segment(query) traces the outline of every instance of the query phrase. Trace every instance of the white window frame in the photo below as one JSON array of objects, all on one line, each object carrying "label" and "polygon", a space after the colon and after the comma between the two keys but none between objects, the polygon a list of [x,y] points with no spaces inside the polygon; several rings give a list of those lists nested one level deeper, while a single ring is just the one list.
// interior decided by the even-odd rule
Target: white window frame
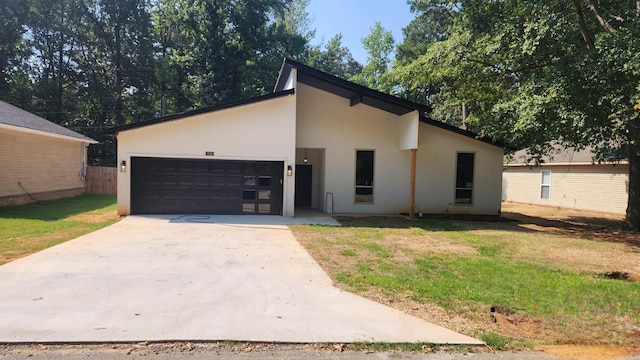
[{"label": "white window frame", "polygon": [[[540,199],[544,200],[548,200],[550,199],[551,185],[551,170],[541,170],[541,180],[540,195]],[[545,183],[545,174],[548,174],[548,183]],[[544,197],[545,193],[544,192],[545,187],[547,190],[546,194],[547,196],[548,197]]]}]

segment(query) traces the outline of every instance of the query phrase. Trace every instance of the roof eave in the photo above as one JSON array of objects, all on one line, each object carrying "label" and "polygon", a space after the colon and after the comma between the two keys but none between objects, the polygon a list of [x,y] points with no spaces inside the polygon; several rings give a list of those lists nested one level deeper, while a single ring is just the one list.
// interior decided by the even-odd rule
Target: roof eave
[{"label": "roof eave", "polygon": [[[397,108],[404,108],[402,115],[416,110],[424,114],[431,112],[431,107],[427,105],[417,103],[407,100],[375,90],[369,88],[335,76],[296,61],[289,59],[285,59],[282,66],[276,85],[275,91],[283,89],[290,74],[291,68],[296,68],[299,73],[303,73],[307,76],[311,77],[334,86],[346,89],[361,96],[388,103]],[[372,106],[377,107],[364,100],[363,103]],[[298,81],[304,83],[299,77]],[[388,111],[390,110],[382,109]]]},{"label": "roof eave", "polygon": [[531,167],[533,168],[537,167],[556,166],[584,166],[613,165],[611,166],[620,165],[628,165],[628,160],[621,160],[617,162],[600,162],[602,163],[586,162],[581,161],[579,162],[546,162],[538,165],[534,164],[518,163],[512,163],[506,164],[507,167],[514,168]]},{"label": "roof eave", "polygon": [[100,143],[93,139],[86,137],[80,138],[82,137],[75,137],[44,131],[18,126],[8,124],[0,123],[0,128],[3,128],[11,130],[16,131],[44,136],[54,138],[73,141],[86,143],[89,144],[95,144]]},{"label": "roof eave", "polygon": [[153,125],[177,120],[188,117],[219,111],[236,107],[255,103],[292,95],[296,92],[293,88],[285,91],[271,93],[269,94],[243,100],[216,105],[194,110],[187,112],[175,114],[158,118],[151,119],[139,122],[113,127],[103,130],[104,133],[109,134],[116,134],[123,131],[126,131]]},{"label": "roof eave", "polygon": [[473,132],[456,127],[436,120],[430,118],[426,116],[420,116],[420,122],[453,132],[466,137],[500,148],[504,150],[505,147],[503,143],[489,139],[490,138],[480,137]]}]

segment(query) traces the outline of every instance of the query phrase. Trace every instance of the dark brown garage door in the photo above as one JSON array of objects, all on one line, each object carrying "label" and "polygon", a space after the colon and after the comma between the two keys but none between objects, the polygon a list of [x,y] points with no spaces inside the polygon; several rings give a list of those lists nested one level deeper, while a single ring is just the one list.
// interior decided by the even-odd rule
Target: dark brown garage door
[{"label": "dark brown garage door", "polygon": [[284,168],[284,162],[262,161],[249,161],[134,157],[131,160],[131,205],[133,214],[265,214],[280,215],[282,211],[282,179]]}]

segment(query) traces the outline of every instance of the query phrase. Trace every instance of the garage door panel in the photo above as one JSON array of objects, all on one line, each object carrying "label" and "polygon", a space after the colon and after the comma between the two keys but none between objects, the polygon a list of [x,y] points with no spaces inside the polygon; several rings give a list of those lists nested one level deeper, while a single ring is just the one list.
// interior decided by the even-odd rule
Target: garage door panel
[{"label": "garage door panel", "polygon": [[183,214],[187,213],[202,214],[280,214],[282,210],[282,186],[281,181],[284,170],[284,162],[243,161],[190,159],[174,159],[134,157],[131,165],[132,187],[132,214]]}]

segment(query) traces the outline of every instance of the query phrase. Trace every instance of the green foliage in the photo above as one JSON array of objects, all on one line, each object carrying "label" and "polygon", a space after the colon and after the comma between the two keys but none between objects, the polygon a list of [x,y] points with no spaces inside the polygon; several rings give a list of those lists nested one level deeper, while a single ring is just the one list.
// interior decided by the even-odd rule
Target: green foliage
[{"label": "green foliage", "polygon": [[473,129],[484,135],[503,142],[511,149],[530,148],[536,157],[550,148],[545,145],[554,140],[565,146],[579,149],[591,144],[596,150],[595,161],[609,160],[612,154],[624,153],[630,162],[630,176],[628,221],[637,230],[640,226],[640,166],[634,164],[640,163],[640,110],[634,107],[640,96],[640,5],[635,2],[577,0],[570,2],[557,0],[544,2],[511,0],[499,2],[475,0],[457,1],[415,0],[422,10],[449,9],[450,24],[446,26],[446,36],[427,45],[423,54],[395,69],[392,75],[408,91],[436,88],[441,95],[436,99],[444,105],[465,103],[471,105],[470,121]]},{"label": "green foliage", "polygon": [[[372,342],[364,342],[360,343],[350,343],[347,348],[354,351],[383,352],[395,351],[414,352],[429,352],[438,351],[441,346],[437,344],[425,343],[394,343]],[[452,349],[448,349],[448,351],[452,351]],[[394,358],[394,355],[389,356]]]},{"label": "green foliage", "polygon": [[355,251],[348,249],[346,249],[342,251],[342,254],[346,256],[355,257],[357,256],[357,253]]},{"label": "green foliage", "polygon": [[491,333],[484,333],[480,335],[480,340],[484,341],[488,346],[494,349],[499,350],[506,350],[507,345],[509,341],[509,339],[499,334]]},{"label": "green foliage", "polygon": [[[39,202],[26,205],[4,207],[0,208],[0,263],[38,251],[112,224],[117,220],[115,213],[115,196],[82,195],[77,197],[50,201]],[[114,216],[103,216],[111,212]]]},{"label": "green foliage", "polygon": [[[296,33],[304,30],[304,19],[299,17],[302,9],[285,9],[285,0],[247,0],[239,1],[219,0],[215,1],[205,0],[192,1],[180,0],[166,0],[159,3],[156,16],[160,34],[164,34],[166,40],[162,49],[165,60],[170,65],[164,65],[164,69],[176,69],[178,75],[165,80],[165,86],[181,89],[182,97],[170,101],[179,105],[179,111],[253,96],[269,92],[284,57],[300,58],[306,49],[306,34]],[[167,83],[172,79],[178,80],[178,84]]]},{"label": "green foliage", "polygon": [[298,34],[308,42],[312,40],[315,35],[315,29],[311,29],[311,20],[307,11],[307,8],[310,0],[290,0],[288,5],[284,12],[278,20],[278,22],[283,24],[287,32],[291,34]]},{"label": "green foliage", "polygon": [[416,18],[411,21],[403,30],[404,40],[397,46],[396,53],[396,59],[399,65],[405,65],[416,59],[421,55],[424,54],[430,45],[436,42],[446,40],[448,36],[448,28],[451,24],[452,18],[448,7],[441,5],[428,6],[419,0],[409,0],[411,11],[417,13]]},{"label": "green foliage", "polygon": [[2,1],[0,4],[0,97],[15,100],[14,96],[18,95],[11,91],[15,86],[15,82],[19,83],[19,79],[14,79],[14,66],[19,65],[19,62],[22,49],[22,35],[28,12],[28,7],[25,1]]},{"label": "green foliage", "polygon": [[367,63],[359,74],[352,76],[349,80],[379,91],[389,90],[381,78],[388,70],[390,61],[389,56],[394,47],[394,40],[391,32],[383,28],[380,22],[376,22],[374,26],[370,29],[370,34],[366,37],[362,39],[362,43],[367,52]]},{"label": "green foliage", "polygon": [[103,128],[125,124],[223,102],[245,98],[270,92],[284,57],[304,59],[309,53],[308,41],[313,35],[305,8],[309,0],[163,0],[150,2],[145,0],[71,0],[48,2],[32,0],[0,2],[0,98],[101,142],[89,147],[89,159],[92,164],[115,165],[115,139],[102,133]]},{"label": "green foliage", "polygon": [[352,55],[348,49],[342,45],[342,34],[338,33],[322,48],[322,44],[311,48],[306,62],[310,66],[328,73],[335,76],[345,79],[349,79],[362,71],[362,65],[353,59]]}]

